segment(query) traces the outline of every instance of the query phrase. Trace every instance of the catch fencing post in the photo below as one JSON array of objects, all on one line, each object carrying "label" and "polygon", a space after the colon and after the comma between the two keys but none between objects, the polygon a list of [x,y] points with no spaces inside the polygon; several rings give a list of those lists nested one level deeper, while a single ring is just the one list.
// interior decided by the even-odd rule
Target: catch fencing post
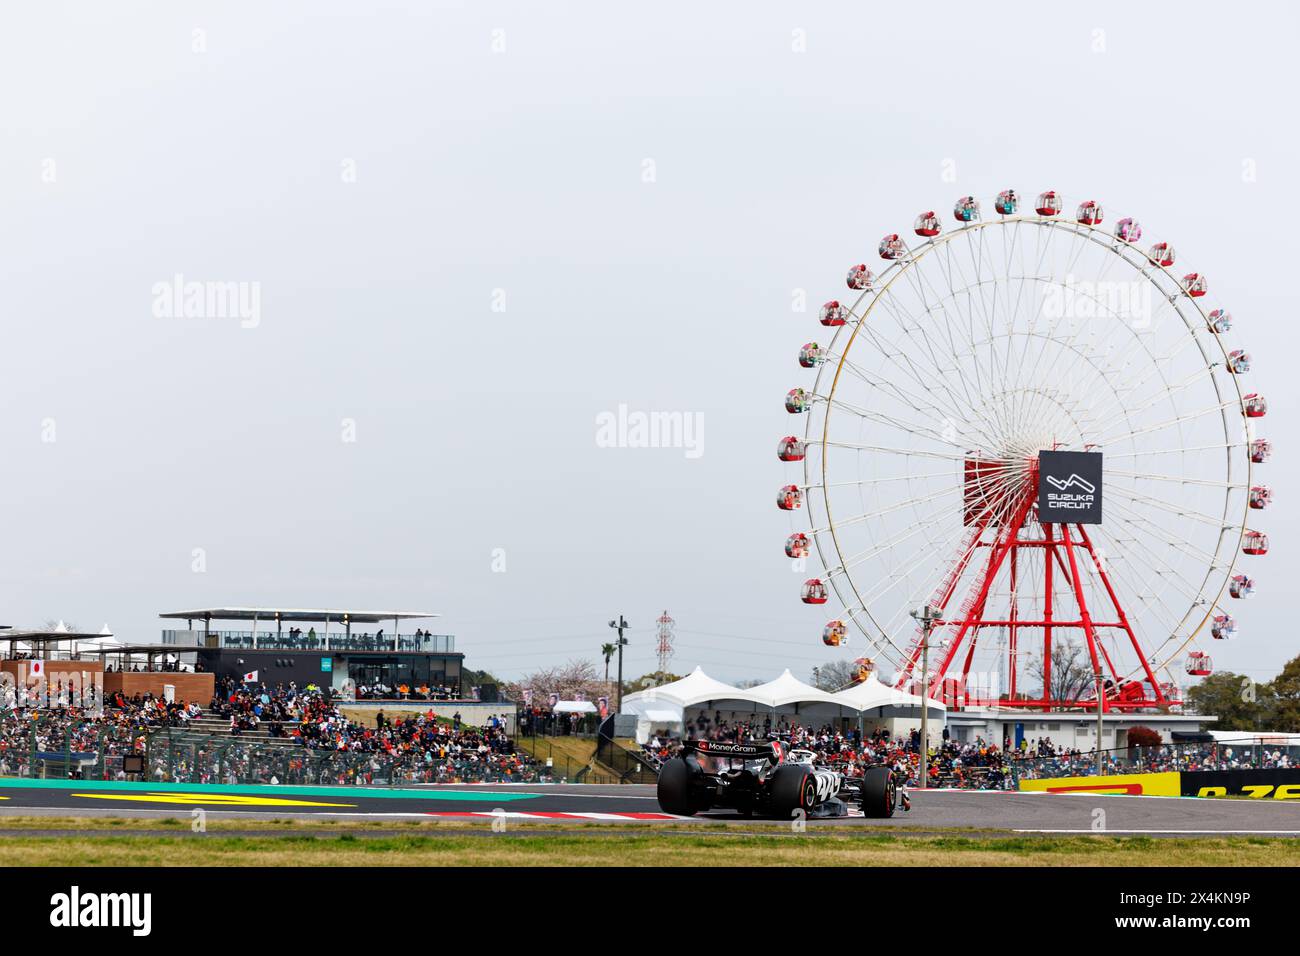
[{"label": "catch fencing post", "polygon": [[922,629],[922,670],[920,754],[918,789],[927,789],[928,765],[928,705],[929,691],[928,668],[928,654],[930,634],[934,625],[942,622],[943,610],[927,604],[918,609],[913,609],[909,614],[920,622]]}]

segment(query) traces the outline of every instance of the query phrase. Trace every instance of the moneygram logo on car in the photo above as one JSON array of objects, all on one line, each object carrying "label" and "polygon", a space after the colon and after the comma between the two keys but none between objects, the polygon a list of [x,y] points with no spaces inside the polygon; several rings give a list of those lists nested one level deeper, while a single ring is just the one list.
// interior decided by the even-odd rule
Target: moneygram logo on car
[{"label": "moneygram logo on car", "polygon": [[770,752],[770,747],[762,747],[755,745],[747,745],[724,743],[713,741],[699,741],[694,743],[695,749],[703,753],[754,756]]},{"label": "moneygram logo on car", "polygon": [[1102,454],[1098,452],[1040,451],[1039,456],[1039,476],[1038,495],[1039,519],[1040,523],[1100,524],[1102,520]]}]

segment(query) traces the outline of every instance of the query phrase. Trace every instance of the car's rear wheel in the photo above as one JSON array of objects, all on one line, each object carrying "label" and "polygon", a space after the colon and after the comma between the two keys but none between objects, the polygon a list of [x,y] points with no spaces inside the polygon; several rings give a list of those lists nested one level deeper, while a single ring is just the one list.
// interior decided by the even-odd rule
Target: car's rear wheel
[{"label": "car's rear wheel", "polygon": [[703,772],[698,762],[685,760],[681,757],[674,757],[661,768],[657,783],[657,797],[659,805],[664,812],[676,815],[690,816],[701,810],[709,809],[707,798],[703,793]]},{"label": "car's rear wheel", "polygon": [[887,767],[873,767],[866,770],[861,786],[861,805],[864,816],[868,818],[890,818],[894,813],[897,796],[896,785],[892,771]]},{"label": "car's rear wheel", "polygon": [[804,765],[786,764],[777,767],[773,774],[770,784],[770,803],[773,813],[778,817],[788,820],[798,809],[809,813],[816,800],[816,786],[811,770]]}]

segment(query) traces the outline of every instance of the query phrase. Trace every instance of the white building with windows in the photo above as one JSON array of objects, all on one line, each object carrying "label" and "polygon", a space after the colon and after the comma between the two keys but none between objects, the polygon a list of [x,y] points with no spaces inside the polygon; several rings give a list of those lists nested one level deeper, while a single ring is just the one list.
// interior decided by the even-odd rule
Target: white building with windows
[{"label": "white building with windows", "polygon": [[[1022,739],[1036,742],[1042,737],[1056,746],[1092,751],[1097,745],[1097,716],[1095,712],[1039,712],[973,708],[949,712],[947,724],[950,737],[958,742],[974,742],[978,739],[1002,748],[1007,741],[1014,748]],[[1129,729],[1136,726],[1146,727],[1157,732],[1165,743],[1174,741],[1174,734],[1194,734],[1205,730],[1207,725],[1216,720],[1214,716],[1177,714],[1109,712],[1103,716],[1101,749],[1106,750],[1127,748]]]}]

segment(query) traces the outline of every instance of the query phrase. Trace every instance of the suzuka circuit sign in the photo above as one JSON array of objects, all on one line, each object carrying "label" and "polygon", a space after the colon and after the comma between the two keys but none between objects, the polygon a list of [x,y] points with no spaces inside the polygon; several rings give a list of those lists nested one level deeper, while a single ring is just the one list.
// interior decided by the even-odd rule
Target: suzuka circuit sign
[{"label": "suzuka circuit sign", "polygon": [[1098,452],[1040,451],[1038,489],[1039,522],[1043,523],[1102,524],[1102,454]]}]

